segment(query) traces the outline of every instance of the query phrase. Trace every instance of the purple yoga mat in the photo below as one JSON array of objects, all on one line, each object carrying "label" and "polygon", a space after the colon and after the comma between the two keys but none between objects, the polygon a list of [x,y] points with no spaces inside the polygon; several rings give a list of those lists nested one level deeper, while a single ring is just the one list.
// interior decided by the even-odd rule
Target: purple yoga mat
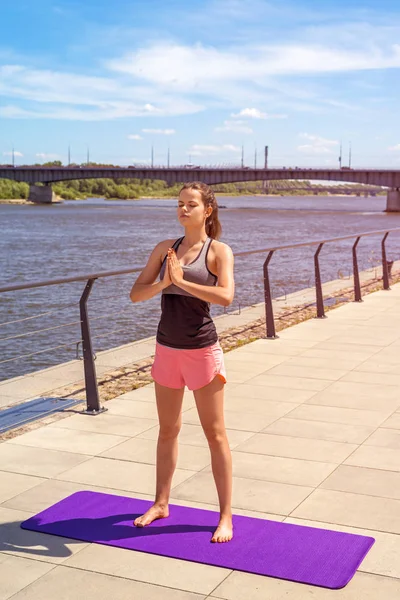
[{"label": "purple yoga mat", "polygon": [[236,515],[233,516],[234,539],[227,543],[209,543],[219,520],[219,512],[170,504],[170,518],[155,521],[144,528],[133,527],[133,520],[144,512],[152,505],[151,501],[88,491],[81,491],[71,495],[21,524],[21,528],[70,538],[113,546],[263,575],[335,589],[343,587],[348,583],[374,542],[374,538],[364,536]]}]

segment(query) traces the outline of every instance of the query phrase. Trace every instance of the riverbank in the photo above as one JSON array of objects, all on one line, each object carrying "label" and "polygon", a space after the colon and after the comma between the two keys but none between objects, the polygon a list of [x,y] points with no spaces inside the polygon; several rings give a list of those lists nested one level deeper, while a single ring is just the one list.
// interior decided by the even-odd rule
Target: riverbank
[{"label": "riverbank", "polygon": [[[0,204],[22,205],[32,205],[30,206],[37,205],[44,205],[44,203],[38,203],[25,199],[1,199],[0,197]],[[47,205],[52,204],[61,204],[64,202],[62,198],[57,198],[56,200],[50,203],[47,203]]]},{"label": "riverbank", "polygon": [[17,204],[31,205],[34,203],[25,199],[1,199],[0,197],[0,204],[8,204],[19,205]]}]

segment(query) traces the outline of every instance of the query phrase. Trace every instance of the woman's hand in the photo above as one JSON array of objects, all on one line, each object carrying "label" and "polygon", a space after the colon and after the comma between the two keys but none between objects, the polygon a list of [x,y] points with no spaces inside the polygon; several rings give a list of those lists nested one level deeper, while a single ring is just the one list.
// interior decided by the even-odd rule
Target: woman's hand
[{"label": "woman's hand", "polygon": [[168,251],[167,264],[169,272],[170,280],[171,278],[173,284],[179,286],[183,279],[183,270],[180,264],[176,254],[173,249],[169,249]]}]

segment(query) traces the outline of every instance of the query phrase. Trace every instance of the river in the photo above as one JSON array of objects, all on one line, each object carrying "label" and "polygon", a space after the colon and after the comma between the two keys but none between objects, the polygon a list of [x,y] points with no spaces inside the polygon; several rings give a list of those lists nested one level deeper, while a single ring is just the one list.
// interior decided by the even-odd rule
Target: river
[{"label": "river", "polygon": [[[183,230],[176,219],[176,200],[109,201],[93,198],[80,201],[67,201],[58,205],[0,205],[0,285],[68,277],[73,275],[143,266],[156,243],[162,239],[181,236]],[[220,215],[223,231],[221,240],[231,245],[234,252],[354,234],[362,232],[400,227],[400,213],[384,213],[386,197],[243,197],[237,197],[219,197]],[[78,301],[84,287],[83,282],[10,293],[0,294],[0,379],[10,378],[76,358],[76,343],[79,339],[79,312]],[[98,351],[154,335],[159,317],[160,297],[133,305],[129,299],[130,288],[136,276],[130,275],[99,280],[95,283],[89,303],[94,349]],[[271,262],[271,284],[274,297],[313,285],[313,247],[277,252]],[[236,297],[229,311],[261,301],[263,297],[262,265],[265,255],[255,254],[235,261]],[[351,251],[353,239],[344,242],[326,245],[319,256],[323,281],[349,276],[352,272]],[[358,248],[360,269],[373,268],[380,260],[380,235],[361,239]],[[387,239],[388,260],[400,258],[400,235],[394,234]],[[213,315],[221,314],[223,308],[212,307]],[[17,337],[41,329],[39,334]],[[35,355],[8,361],[19,355]],[[66,344],[70,346],[51,349]]]}]

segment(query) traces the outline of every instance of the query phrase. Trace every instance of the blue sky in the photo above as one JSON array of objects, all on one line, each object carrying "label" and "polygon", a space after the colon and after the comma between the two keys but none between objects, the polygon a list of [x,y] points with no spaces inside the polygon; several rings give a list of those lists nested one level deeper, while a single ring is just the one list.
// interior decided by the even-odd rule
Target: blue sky
[{"label": "blue sky", "polygon": [[337,0],[318,3],[306,0],[296,2],[253,0],[135,0],[36,0],[0,1],[2,19],[0,23],[0,162],[8,163],[14,146],[17,165],[56,159],[66,162],[69,144],[72,161],[84,163],[88,146],[91,160],[124,165],[149,161],[153,144],[155,164],[166,164],[168,146],[173,164],[183,164],[190,159],[197,164],[239,163],[243,144],[247,165],[253,165],[255,149],[261,167],[264,144],[269,146],[270,166],[337,166],[341,141],[343,145],[343,165],[347,162],[350,141],[353,166],[400,167],[400,128],[399,121],[400,79],[400,6],[397,0]]}]

